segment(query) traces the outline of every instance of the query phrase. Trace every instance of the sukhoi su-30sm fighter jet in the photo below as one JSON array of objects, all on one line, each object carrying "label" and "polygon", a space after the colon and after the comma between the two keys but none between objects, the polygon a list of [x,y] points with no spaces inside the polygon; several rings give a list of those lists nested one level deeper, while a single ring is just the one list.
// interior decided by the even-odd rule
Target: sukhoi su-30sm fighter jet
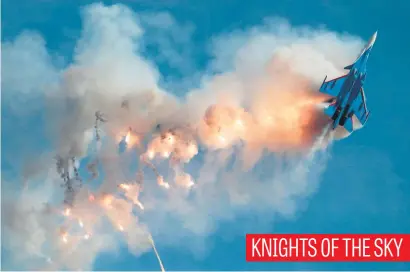
[{"label": "sukhoi su-30sm fighter jet", "polygon": [[324,110],[325,114],[331,118],[333,130],[340,126],[345,128],[350,133],[364,126],[368,118],[370,113],[367,108],[365,95],[363,87],[366,76],[366,65],[371,51],[377,36],[377,30],[369,41],[367,45],[354,63],[343,68],[350,71],[347,74],[338,78],[326,81],[327,75],[325,78],[320,88],[320,92],[332,96],[332,98],[326,101],[330,105]]}]

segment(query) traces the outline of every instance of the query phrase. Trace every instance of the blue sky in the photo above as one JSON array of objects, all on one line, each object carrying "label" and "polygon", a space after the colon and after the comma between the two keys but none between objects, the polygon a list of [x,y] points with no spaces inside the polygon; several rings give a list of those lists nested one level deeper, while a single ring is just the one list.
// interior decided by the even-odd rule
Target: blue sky
[{"label": "blue sky", "polygon": [[[268,228],[244,228],[242,232],[325,233],[408,233],[410,229],[410,179],[407,156],[410,152],[410,99],[407,80],[410,73],[410,39],[404,27],[410,25],[408,14],[410,3],[404,0],[386,1],[335,1],[327,0],[301,1],[292,0],[270,1],[198,0],[144,1],[125,1],[104,1],[108,4],[122,2],[136,11],[168,11],[180,22],[193,24],[195,28],[192,39],[195,46],[189,56],[193,62],[193,67],[201,67],[208,61],[207,40],[216,35],[260,24],[265,17],[277,16],[286,18],[293,25],[308,25],[314,27],[324,26],[333,31],[350,33],[366,40],[378,29],[378,37],[368,64],[368,74],[365,89],[372,114],[365,128],[333,146],[329,162],[316,193],[310,196],[294,218],[283,219]],[[234,221],[220,224],[218,231],[209,237],[211,249],[206,257],[197,258],[187,251],[158,245],[166,270],[276,270],[280,269],[373,270],[399,270],[410,269],[407,263],[321,263],[245,263],[244,235],[229,235],[229,230],[256,218],[245,216]],[[29,29],[39,31],[47,42],[48,51],[64,57],[61,64],[69,62],[75,42],[80,34],[81,24],[78,1],[46,1],[2,0],[2,41],[13,39],[24,30]],[[11,116],[7,106],[2,101],[2,117],[9,121],[2,121],[2,172],[6,177],[15,175],[18,168],[5,162],[3,158],[23,157],[25,148],[31,149],[42,134],[41,116],[33,116],[33,122],[41,121],[34,126],[30,120],[16,123],[18,116]],[[95,270],[155,270],[159,267],[153,254],[146,254],[137,259],[123,248],[120,254],[97,257]],[[40,136],[19,147],[19,143],[9,138],[19,128]],[[183,67],[177,70],[162,63],[160,67],[162,74],[183,73]],[[92,1],[80,1],[83,5]],[[3,71],[8,68],[2,65]]]}]

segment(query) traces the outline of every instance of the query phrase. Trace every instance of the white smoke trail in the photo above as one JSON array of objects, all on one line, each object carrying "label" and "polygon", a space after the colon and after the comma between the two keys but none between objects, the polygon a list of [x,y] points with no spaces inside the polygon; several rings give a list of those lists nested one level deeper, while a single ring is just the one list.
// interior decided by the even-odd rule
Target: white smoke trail
[{"label": "white smoke trail", "polygon": [[148,238],[150,240],[150,244],[151,243],[156,256],[160,266],[162,272],[165,272],[165,269],[163,265],[162,261],[158,252],[156,248],[155,243],[151,235],[149,235]]},{"label": "white smoke trail", "polygon": [[[51,170],[44,173],[42,165],[36,167],[37,179],[27,173],[29,192],[10,191],[19,196],[2,199],[4,211],[3,230],[7,233],[4,245],[12,254],[8,266],[15,269],[42,268],[47,257],[52,260],[51,269],[92,269],[93,260],[102,252],[115,251],[123,241],[134,255],[138,255],[156,247],[145,243],[148,228],[161,243],[183,248],[191,245],[216,231],[221,220],[233,220],[240,213],[266,213],[291,217],[298,209],[298,201],[313,193],[325,164],[317,163],[317,146],[326,140],[312,141],[324,131],[322,121],[310,107],[316,100],[311,97],[325,75],[337,76],[345,63],[354,59],[362,44],[358,39],[339,35],[328,31],[293,27],[283,20],[269,21],[264,25],[225,36],[215,37],[213,41],[214,55],[207,74],[203,74],[201,84],[194,85],[184,98],[174,96],[174,90],[165,91],[159,86],[160,74],[153,63],[141,53],[140,38],[151,29],[142,29],[139,21],[144,19],[122,5],[107,6],[96,4],[84,8],[82,36],[77,45],[73,63],[61,70],[55,67],[40,35],[26,33],[3,45],[3,66],[6,73],[2,83],[6,95],[3,102],[22,118],[41,113],[46,115],[47,134],[45,139],[19,132],[30,128],[16,130],[12,126],[5,129],[17,142],[41,145],[40,138],[53,144],[52,154],[86,160],[88,148],[94,139],[95,111],[102,111],[108,120],[101,128],[104,133],[98,153],[99,166],[105,174],[83,187],[77,196],[69,218],[44,211],[44,201],[61,210],[61,179]],[[59,236],[61,221],[81,218],[83,232],[87,230],[80,242],[74,232],[67,232],[66,243]],[[123,197],[118,194],[120,184],[131,185],[137,172],[128,168],[140,168],[144,186]],[[129,147],[125,154],[118,154],[118,137],[128,137]],[[162,138],[152,132],[159,123],[167,132],[173,129],[175,135]],[[132,157],[148,157],[146,169]],[[44,98],[48,106],[36,106],[34,98]],[[16,151],[15,156],[27,159],[26,154]],[[175,51],[167,51],[175,60]],[[153,148],[152,160],[148,146]],[[48,155],[41,154],[49,163]],[[40,179],[48,180],[45,186]]]}]

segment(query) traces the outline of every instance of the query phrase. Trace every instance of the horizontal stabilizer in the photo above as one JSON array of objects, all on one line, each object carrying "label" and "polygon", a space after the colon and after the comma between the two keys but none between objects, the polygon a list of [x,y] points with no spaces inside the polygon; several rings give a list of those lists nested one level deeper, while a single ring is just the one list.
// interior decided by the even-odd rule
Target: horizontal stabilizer
[{"label": "horizontal stabilizer", "polygon": [[354,129],[353,126],[353,122],[352,118],[347,118],[345,124],[344,123],[344,128],[350,133],[352,133]]}]

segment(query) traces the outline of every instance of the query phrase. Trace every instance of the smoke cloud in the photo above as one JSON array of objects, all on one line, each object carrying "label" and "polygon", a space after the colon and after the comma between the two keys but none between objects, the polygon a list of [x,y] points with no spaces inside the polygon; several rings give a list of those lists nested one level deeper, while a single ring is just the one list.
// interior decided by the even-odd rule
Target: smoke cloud
[{"label": "smoke cloud", "polygon": [[[330,139],[324,134],[327,122],[318,105],[324,98],[317,91],[325,75],[335,77],[343,73],[342,67],[354,59],[364,43],[360,39],[326,30],[292,26],[284,19],[268,19],[263,25],[212,38],[210,42],[210,63],[203,71],[193,71],[189,42],[193,27],[180,25],[170,14],[136,14],[124,5],[107,6],[94,4],[82,9],[83,27],[81,36],[77,42],[72,62],[61,68],[38,33],[26,32],[3,44],[3,104],[18,121],[38,114],[44,135],[30,134],[28,123],[23,130],[8,124],[6,134],[18,143],[30,142],[39,146],[35,158],[22,155],[26,172],[12,183],[4,181],[2,200],[3,247],[13,257],[6,266],[16,269],[91,269],[96,256],[103,252],[115,252],[123,242],[133,254],[138,255],[152,250],[151,236],[160,244],[181,247],[189,247],[217,230],[219,222],[233,219],[244,213],[264,214],[268,212],[279,217],[290,217],[296,213],[301,202],[315,191],[326,164]],[[156,66],[158,61],[166,61],[179,68],[185,77],[171,84],[161,84],[164,77]],[[148,41],[162,49],[158,60],[145,53]],[[174,49],[176,33],[183,33],[184,52]],[[181,96],[175,86],[188,86],[190,90]],[[26,181],[24,189],[16,188],[20,178]],[[6,161],[13,162],[10,152],[4,155]]]}]

